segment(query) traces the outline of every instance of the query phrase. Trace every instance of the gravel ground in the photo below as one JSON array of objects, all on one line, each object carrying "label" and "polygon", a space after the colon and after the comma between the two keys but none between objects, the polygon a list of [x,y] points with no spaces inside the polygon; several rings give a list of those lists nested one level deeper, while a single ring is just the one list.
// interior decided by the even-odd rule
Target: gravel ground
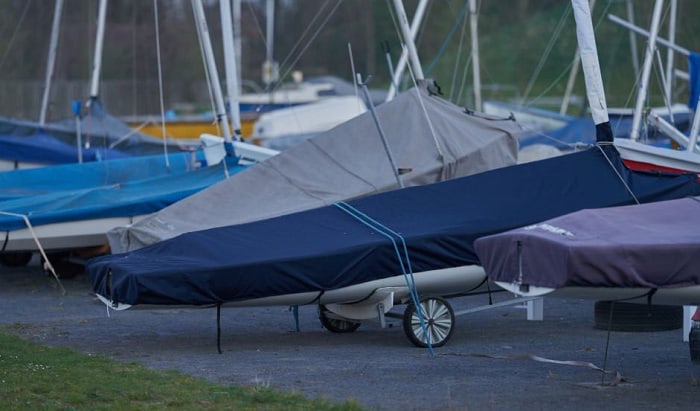
[{"label": "gravel ground", "polygon": [[[33,262],[22,268],[0,267],[0,325],[22,325],[11,328],[23,337],[52,346],[67,346],[84,353],[101,354],[119,361],[135,361],[154,369],[171,369],[225,384],[266,386],[334,400],[354,399],[370,409],[389,410],[536,410],[586,409],[625,410],[696,410],[700,399],[700,368],[690,362],[688,344],[683,342],[680,330],[653,332],[607,332],[593,328],[593,301],[546,299],[544,321],[526,321],[523,306],[500,307],[458,317],[454,335],[446,346],[435,349],[435,355],[410,345],[397,321],[391,327],[381,328],[377,322],[367,322],[352,334],[332,334],[320,327],[314,306],[299,307],[300,332],[296,332],[294,318],[287,307],[234,308],[222,309],[222,355],[216,352],[216,309],[175,308],[110,312],[94,297],[86,275],[62,281],[66,294]],[[615,386],[603,382],[601,373],[585,366],[564,365],[517,358],[524,354],[559,360],[581,361],[620,372],[626,381]],[[487,304],[485,295],[450,299],[456,311]],[[499,300],[509,298],[502,292]]]}]

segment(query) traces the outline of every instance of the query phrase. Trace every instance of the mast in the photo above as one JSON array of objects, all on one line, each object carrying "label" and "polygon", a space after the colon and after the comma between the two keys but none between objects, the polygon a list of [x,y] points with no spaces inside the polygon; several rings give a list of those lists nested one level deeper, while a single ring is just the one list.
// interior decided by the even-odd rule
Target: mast
[{"label": "mast", "polygon": [[232,19],[231,0],[219,0],[222,25],[222,30],[227,90],[230,113],[234,136],[235,140],[240,141],[241,137],[241,128],[240,111],[238,99],[238,92],[239,88],[238,79],[238,69],[235,56],[234,35],[232,24]]},{"label": "mast", "polygon": [[612,131],[610,126],[605,95],[592,22],[590,6],[587,0],[572,0],[572,4],[576,23],[579,52],[583,69],[587,96],[593,120],[596,126],[597,142],[612,142],[613,138]]},{"label": "mast", "polygon": [[99,95],[99,84],[101,69],[104,36],[105,24],[106,20],[107,0],[100,0],[98,12],[97,31],[96,36],[95,53],[93,63],[93,68],[90,92],[90,98],[88,102],[88,108],[92,105],[93,101],[97,100]]},{"label": "mast", "polygon": [[193,10],[197,28],[200,37],[204,55],[204,61],[205,67],[210,74],[210,87],[214,96],[217,115],[217,119],[224,135],[225,147],[228,155],[234,155],[234,152],[228,118],[226,112],[222,93],[210,38],[204,10],[201,0],[192,0]]},{"label": "mast", "polygon": [[55,4],[51,35],[47,61],[47,68],[39,121],[40,126],[45,125],[52,79],[54,71],[59,31],[63,5],[63,0],[56,0]]},{"label": "mast", "polygon": [[478,12],[476,2],[476,0],[469,0],[471,44],[472,63],[474,95],[475,103],[474,109],[482,112],[481,84],[479,55],[478,32]]},{"label": "mast", "polygon": [[[668,48],[667,51],[666,79],[665,88],[665,94],[669,102],[673,97],[674,69],[673,71],[675,53],[672,48]],[[675,44],[676,23],[677,15],[677,0],[671,0],[670,9],[669,26],[668,37],[671,44]]]},{"label": "mast", "polygon": [[657,38],[661,16],[663,0],[656,0],[654,7],[648,42],[646,49],[645,56],[635,108],[633,116],[633,122],[630,137],[631,140],[638,140],[643,107],[647,94],[650,74]]},{"label": "mast", "polygon": [[267,89],[271,89],[271,85],[279,79],[279,68],[277,64],[273,59],[274,43],[274,0],[266,0],[266,59],[263,65],[262,79],[265,84]]},{"label": "mast", "polygon": [[[580,65],[580,55],[577,47],[574,57],[568,79],[565,93],[562,102],[560,109],[560,115],[566,115],[571,96]],[[590,6],[591,12],[594,8],[595,4],[595,0],[590,0]]]},{"label": "mast", "polygon": [[[630,45],[631,51],[631,56],[635,77],[638,78],[639,74],[639,67],[638,50],[637,46],[636,37],[631,31],[629,34]],[[634,25],[634,7],[631,0],[626,0],[627,12],[627,16],[629,21]]]},{"label": "mast", "polygon": [[[391,101],[397,93],[399,79],[403,76],[408,60],[408,54],[407,49],[403,48],[396,68],[396,69],[392,74],[393,78],[385,102]],[[415,39],[418,31],[423,19],[427,6],[428,0],[421,0],[417,6],[410,28],[411,39]]]},{"label": "mast", "polygon": [[235,60],[237,67],[238,79],[238,93],[241,94],[242,76],[242,52],[241,37],[242,39],[241,30],[241,0],[233,0],[232,12],[233,16],[234,41],[235,53]]}]

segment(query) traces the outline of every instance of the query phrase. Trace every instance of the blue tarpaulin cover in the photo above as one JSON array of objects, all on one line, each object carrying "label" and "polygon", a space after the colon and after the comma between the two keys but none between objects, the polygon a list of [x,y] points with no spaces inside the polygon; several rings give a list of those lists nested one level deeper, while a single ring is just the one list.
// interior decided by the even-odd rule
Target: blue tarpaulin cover
[{"label": "blue tarpaulin cover", "polygon": [[[132,252],[95,258],[88,262],[87,268],[94,290],[112,302],[121,304],[206,305],[302,292],[329,290],[402,274],[395,242],[359,221],[336,204],[256,222],[187,233]],[[473,246],[477,238],[533,223],[581,209],[633,204],[625,183],[642,203],[700,194],[700,187],[694,174],[675,175],[627,170],[613,146],[601,146],[584,151],[550,159],[503,168],[444,182],[391,191],[351,201],[347,204],[400,234],[406,241],[412,271],[417,272],[480,263]]]},{"label": "blue tarpaulin cover", "polygon": [[[78,151],[75,145],[70,145],[57,139],[50,135],[41,132],[37,132],[28,136],[18,136],[6,134],[0,134],[0,159],[12,161],[51,164],[78,163],[79,158]],[[123,158],[129,157],[130,155],[115,149],[99,148],[84,148],[82,151],[82,158],[85,162]]]},{"label": "blue tarpaulin cover", "polygon": [[690,78],[688,107],[695,111],[698,101],[698,97],[700,97],[700,54],[695,52],[691,52],[689,56],[689,72]]},{"label": "blue tarpaulin cover", "polygon": [[[220,181],[225,178],[224,163],[207,167],[193,167],[190,153],[169,154],[170,169],[166,167],[164,156],[143,156],[111,161],[51,166],[33,169],[11,171],[0,173],[0,211],[27,215],[33,225],[86,220],[101,218],[144,215],[155,212],[177,201]],[[0,213],[0,231],[10,231],[26,228],[24,220],[20,217]],[[236,157],[229,157],[227,167],[230,175],[248,167],[237,164]]]}]

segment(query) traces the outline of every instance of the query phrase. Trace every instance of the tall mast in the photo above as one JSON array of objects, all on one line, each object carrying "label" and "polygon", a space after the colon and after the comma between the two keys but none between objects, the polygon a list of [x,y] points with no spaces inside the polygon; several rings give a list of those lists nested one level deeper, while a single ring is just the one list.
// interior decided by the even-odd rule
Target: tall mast
[{"label": "tall mast", "polygon": [[274,46],[274,13],[275,9],[274,4],[274,0],[266,0],[266,59],[263,65],[262,79],[265,84],[267,89],[270,89],[272,84],[278,80],[279,74],[279,68],[273,58]]},{"label": "tall mast", "polygon": [[642,115],[643,106],[647,96],[651,68],[656,47],[657,38],[661,16],[663,0],[656,0],[654,7],[648,42],[646,49],[645,56],[635,108],[634,110],[632,127],[630,134],[630,139],[634,140],[638,140]]},{"label": "tall mast", "polygon": [[[674,67],[674,58],[675,54],[672,48],[667,48],[667,56],[665,94],[669,102],[673,100]],[[676,23],[677,15],[677,0],[671,0],[670,10],[668,38],[671,44],[675,44]]]},{"label": "tall mast", "polygon": [[590,6],[587,0],[572,0],[572,4],[576,23],[579,52],[583,69],[586,88],[587,97],[593,120],[596,126],[597,138],[598,142],[605,141],[612,141],[613,137],[609,122],[607,106],[600,67],[592,22]]},{"label": "tall mast", "polygon": [[238,69],[235,56],[234,35],[232,24],[232,19],[231,0],[220,0],[220,10],[222,25],[222,30],[227,90],[229,106],[229,110],[233,127],[234,136],[235,140],[241,140],[241,127],[240,112],[238,98],[239,87],[238,80]]},{"label": "tall mast", "polygon": [[228,118],[226,112],[218,74],[215,61],[204,10],[201,0],[192,0],[193,11],[204,54],[204,61],[205,67],[209,73],[210,87],[214,96],[217,115],[217,119],[224,135],[224,138],[227,154],[232,155],[234,154],[232,139]]},{"label": "tall mast", "polygon": [[393,1],[397,16],[398,22],[402,35],[404,43],[408,51],[409,60],[415,76],[417,80],[422,80],[424,77],[422,66],[418,57],[417,51],[410,28],[404,6],[402,0],[395,0]]},{"label": "tall mast", "polygon": [[476,0],[469,0],[470,24],[471,42],[472,64],[473,77],[474,99],[474,108],[478,111],[482,111],[481,83],[480,72],[479,47],[478,38],[478,12],[476,2]]},{"label": "tall mast", "polygon": [[[391,101],[397,93],[397,87],[399,80],[403,75],[408,59],[408,51],[403,47],[396,69],[393,74],[393,78],[385,101]],[[415,40],[418,31],[422,22],[428,4],[428,0],[421,0],[417,6],[410,28],[411,39]]]},{"label": "tall mast", "polygon": [[100,0],[98,12],[97,31],[96,36],[95,53],[93,63],[93,68],[90,92],[90,98],[87,105],[91,105],[93,101],[97,99],[99,95],[99,85],[101,70],[102,57],[107,5],[107,0]]},{"label": "tall mast", "polygon": [[[560,109],[560,115],[566,115],[571,96],[580,65],[580,55],[577,47],[574,57],[568,79],[565,93],[562,102]],[[594,8],[595,4],[595,0],[590,0],[590,6],[591,12]]]},{"label": "tall mast", "polygon": [[62,16],[63,0],[56,0],[55,4],[51,35],[47,61],[47,67],[41,108],[40,113],[39,124],[43,127],[45,124],[47,111],[48,107],[51,84],[53,76],[55,64],[61,16]]}]

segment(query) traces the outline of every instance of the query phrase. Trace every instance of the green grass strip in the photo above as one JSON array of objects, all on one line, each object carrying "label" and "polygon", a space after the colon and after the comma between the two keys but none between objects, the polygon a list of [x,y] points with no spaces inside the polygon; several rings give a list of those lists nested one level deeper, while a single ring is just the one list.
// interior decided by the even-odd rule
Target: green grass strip
[{"label": "green grass strip", "polygon": [[101,410],[233,410],[358,410],[362,409],[357,403],[348,401],[339,405],[325,400],[309,400],[299,394],[279,392],[265,386],[242,387],[220,385],[173,371],[154,371],[136,363],[121,363],[102,356],[79,354],[67,348],[53,348],[26,341],[6,330],[0,329],[0,410],[69,410],[78,409]]}]

